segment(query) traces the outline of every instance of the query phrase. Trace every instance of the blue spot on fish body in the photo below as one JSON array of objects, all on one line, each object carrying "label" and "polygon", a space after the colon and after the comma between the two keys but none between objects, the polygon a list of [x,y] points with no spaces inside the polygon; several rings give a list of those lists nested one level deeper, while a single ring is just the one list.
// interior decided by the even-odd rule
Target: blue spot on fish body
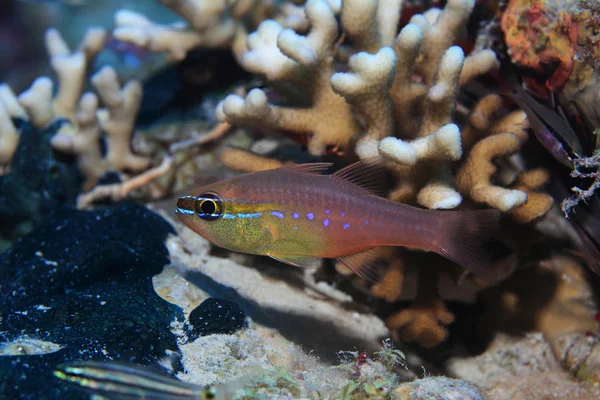
[{"label": "blue spot on fish body", "polygon": [[294,212],[293,214],[293,218],[295,219],[299,219],[300,218],[300,214],[298,212]]},{"label": "blue spot on fish body", "polygon": [[282,219],[284,218],[284,214],[282,212],[278,211],[272,211],[270,214],[275,217],[280,218],[278,219]]},{"label": "blue spot on fish body", "polygon": [[329,226],[329,220],[327,219],[326,218],[323,222],[323,224],[325,227]]},{"label": "blue spot on fish body", "polygon": [[329,209],[325,209],[325,214],[329,214],[330,212],[330,210]]},{"label": "blue spot on fish body", "polygon": [[344,217],[345,216],[345,212],[341,212],[341,217]]},{"label": "blue spot on fish body", "polygon": [[309,220],[313,220],[314,218],[314,214],[312,213],[307,213],[307,217]]},{"label": "blue spot on fish body", "polygon": [[368,219],[367,221],[366,219],[364,222],[364,225],[368,225],[369,223]]},{"label": "blue spot on fish body", "polygon": [[351,224],[347,223],[343,225],[343,229],[347,229],[351,226],[349,225]]}]

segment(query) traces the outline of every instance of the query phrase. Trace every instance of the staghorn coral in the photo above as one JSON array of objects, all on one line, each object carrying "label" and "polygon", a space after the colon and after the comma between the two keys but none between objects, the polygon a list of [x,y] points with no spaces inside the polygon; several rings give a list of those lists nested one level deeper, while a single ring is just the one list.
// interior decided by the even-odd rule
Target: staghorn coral
[{"label": "staghorn coral", "polygon": [[[287,2],[275,2],[268,0],[157,0],[161,4],[170,9],[186,21],[182,21],[164,25],[153,22],[143,15],[129,10],[120,10],[115,15],[115,23],[114,36],[119,40],[137,45],[153,52],[165,52],[169,62],[180,61],[184,59],[188,51],[196,47],[211,48],[230,48],[239,61],[246,49],[247,32],[256,28],[260,22],[268,18],[272,18],[285,26],[302,31],[308,29],[308,22],[303,13],[303,8],[299,5]],[[339,12],[340,4],[339,0],[328,0],[330,7]]]},{"label": "staghorn coral", "polygon": [[260,89],[252,89],[244,99],[238,96],[230,95],[217,107],[217,118],[230,123],[265,127],[272,129],[282,129],[305,134],[313,133],[308,145],[309,152],[314,155],[322,155],[327,146],[346,147],[350,138],[358,133],[358,126],[352,115],[350,107],[344,100],[333,92],[329,80],[334,71],[334,58],[338,33],[334,12],[324,0],[309,0],[305,7],[307,17],[311,22],[312,27],[307,36],[298,35],[292,29],[284,29],[277,21],[267,20],[262,22],[255,33],[249,35],[247,44],[249,51],[242,56],[241,65],[251,72],[264,75],[268,80],[277,82],[284,81],[309,101],[311,107],[297,108],[282,107],[269,104],[265,93]]},{"label": "staghorn coral", "polygon": [[47,126],[56,118],[64,118],[74,121],[79,110],[83,114],[81,118],[85,118],[96,109],[91,110],[98,100],[88,97],[79,104],[79,99],[85,84],[87,68],[102,48],[105,38],[105,31],[99,28],[90,28],[83,39],[78,49],[72,52],[55,29],[48,30],[45,37],[46,47],[50,57],[50,63],[59,80],[59,87],[53,98],[54,85],[51,79],[43,76],[35,80],[30,88],[17,97],[8,85],[0,85],[0,117],[2,128],[0,136],[3,146],[0,147],[0,164],[9,164],[18,142],[18,133],[10,118],[29,119],[35,127],[40,128]]},{"label": "staghorn coral", "polygon": [[538,189],[546,183],[549,177],[547,172],[541,169],[524,172],[517,170],[517,181],[508,187],[499,186],[492,183],[492,178],[497,171],[497,167],[491,162],[494,158],[501,157],[516,153],[528,138],[527,128],[528,124],[524,111],[514,111],[500,118],[495,118],[501,107],[500,97],[496,95],[490,95],[481,99],[475,106],[468,119],[468,125],[462,131],[463,142],[469,145],[475,143],[457,172],[456,184],[461,193],[468,194],[474,201],[487,204],[511,215],[519,222],[527,223],[546,215],[553,203],[551,196],[532,191]]},{"label": "staghorn coral", "polygon": [[[53,98],[53,82],[47,77],[39,77],[27,91],[16,97],[7,86],[3,86],[1,99],[5,112],[2,124],[8,126],[8,117],[29,118],[35,127],[45,127],[55,120],[63,118],[69,121],[53,137],[51,143],[54,148],[62,152],[75,154],[77,158],[77,165],[85,177],[84,189],[91,189],[102,174],[109,170],[124,171],[140,171],[149,167],[149,158],[135,155],[131,150],[130,143],[134,122],[141,99],[141,84],[135,81],[129,82],[122,89],[113,68],[106,66],[92,76],[91,82],[99,94],[83,93],[89,66],[104,44],[105,32],[98,28],[91,28],[87,33],[77,50],[71,51],[56,29],[49,29],[46,34],[46,45],[50,58],[50,63],[58,78],[58,90]],[[3,156],[5,163],[10,160],[11,145]],[[107,150],[103,155],[100,142],[101,138],[105,141]],[[16,131],[14,127],[8,131],[13,139]],[[100,108],[100,99],[105,107]]]}]

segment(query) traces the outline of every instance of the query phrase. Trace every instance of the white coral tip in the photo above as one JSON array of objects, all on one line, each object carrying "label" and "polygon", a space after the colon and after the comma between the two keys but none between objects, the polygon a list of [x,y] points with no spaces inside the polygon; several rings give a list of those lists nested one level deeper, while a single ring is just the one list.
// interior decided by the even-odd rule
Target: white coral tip
[{"label": "white coral tip", "polygon": [[120,9],[115,14],[115,25],[118,27],[127,26],[132,27],[143,28],[152,25],[151,21],[143,15],[139,13],[124,9]]},{"label": "white coral tip", "polygon": [[444,53],[440,63],[440,67],[446,71],[456,71],[461,69],[464,62],[464,51],[458,46],[450,46]]},{"label": "white coral tip", "polygon": [[259,89],[252,89],[248,94],[246,100],[247,103],[252,106],[257,108],[261,108],[265,106],[267,103],[267,97],[263,90]]},{"label": "white coral tip", "polygon": [[[239,114],[243,108],[244,100],[239,96],[231,94],[227,96],[221,103],[220,111],[224,118],[221,120],[226,120],[226,116],[233,116]],[[219,109],[217,112],[219,113]]]},{"label": "white coral tip", "polygon": [[370,138],[366,138],[361,140],[357,143],[356,150],[355,150],[360,159],[364,159],[374,157],[379,155],[378,144],[378,140]]},{"label": "white coral tip", "polygon": [[397,41],[403,47],[411,48],[416,46],[422,42],[423,38],[423,32],[420,26],[413,23],[409,23],[399,33]]},{"label": "white coral tip", "polygon": [[501,211],[506,212],[511,210],[516,207],[523,205],[527,200],[527,195],[525,192],[518,190],[509,190],[504,193],[498,197],[496,207]]},{"label": "white coral tip", "polygon": [[453,209],[462,203],[462,197],[455,189],[439,183],[431,183],[424,187],[419,193],[417,197],[417,202],[421,205],[429,209]]},{"label": "white coral tip", "polygon": [[460,130],[456,124],[447,124],[439,129],[436,133],[436,142],[438,145],[440,150],[450,159],[455,161],[460,159],[462,156],[462,150]]},{"label": "white coral tip", "polygon": [[379,153],[383,156],[393,161],[403,165],[407,165],[411,166],[416,164],[417,160],[417,155],[412,146],[408,143],[393,137],[386,137],[379,142]]},{"label": "white coral tip", "polygon": [[304,66],[314,66],[319,60],[319,56],[314,50],[305,44],[306,40],[307,39],[297,34],[291,29],[284,29],[279,35],[277,41],[277,45],[283,54]]}]

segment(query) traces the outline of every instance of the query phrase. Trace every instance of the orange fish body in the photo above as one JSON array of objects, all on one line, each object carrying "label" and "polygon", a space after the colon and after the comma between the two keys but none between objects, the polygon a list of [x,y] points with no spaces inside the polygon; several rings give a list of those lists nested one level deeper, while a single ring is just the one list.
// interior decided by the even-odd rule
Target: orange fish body
[{"label": "orange fish body", "polygon": [[498,219],[498,211],[492,210],[447,212],[427,210],[391,201],[373,194],[370,189],[376,189],[382,180],[382,162],[370,160],[356,163],[331,175],[319,175],[331,165],[327,163],[303,164],[246,174],[207,186],[178,199],[176,213],[187,226],[216,245],[235,251],[269,256],[292,265],[307,267],[318,265],[321,258],[337,258],[364,278],[375,278],[367,265],[361,263],[361,257],[380,246],[403,246],[436,252],[462,265],[484,279],[491,281],[495,279],[488,265],[479,254],[479,246],[484,236],[488,238]]}]

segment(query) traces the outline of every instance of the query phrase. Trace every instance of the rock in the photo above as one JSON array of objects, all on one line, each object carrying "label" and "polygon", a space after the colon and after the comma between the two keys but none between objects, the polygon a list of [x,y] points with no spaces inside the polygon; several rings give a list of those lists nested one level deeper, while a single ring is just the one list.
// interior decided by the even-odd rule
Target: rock
[{"label": "rock", "polygon": [[483,400],[484,398],[477,387],[467,382],[455,379],[444,377],[428,377],[399,385],[398,387],[393,390],[391,398],[398,400]]},{"label": "rock", "polygon": [[189,314],[189,322],[192,328],[189,333],[190,340],[194,340],[198,337],[213,334],[232,334],[239,330],[246,328],[248,325],[248,321],[244,312],[237,304],[223,299],[209,298],[202,303]]},{"label": "rock", "polygon": [[59,210],[50,217],[36,230],[16,241],[10,249],[0,255],[0,274],[3,278],[0,284],[0,342],[4,342],[4,348],[25,348],[17,343],[35,340],[53,343],[58,351],[41,354],[13,353],[0,357],[0,374],[3,378],[0,387],[0,398],[40,399],[80,398],[51,374],[59,363],[76,360],[118,360],[143,364],[153,363],[178,350],[175,336],[170,329],[174,319],[184,320],[181,308],[170,304],[157,296],[152,286],[152,275],[159,273],[168,260],[164,241],[173,228],[158,215],[141,206],[131,203],[123,203],[117,206],[93,211]]},{"label": "rock", "polygon": [[0,176],[0,251],[4,250],[9,246],[11,241],[29,232],[57,208],[65,206],[74,206],[76,197],[82,182],[81,176],[72,156],[62,157],[54,151],[49,140],[66,124],[66,120],[58,120],[41,130],[34,127],[27,121],[15,120],[15,124],[19,129],[20,134],[19,143],[12,160],[10,173]]}]

